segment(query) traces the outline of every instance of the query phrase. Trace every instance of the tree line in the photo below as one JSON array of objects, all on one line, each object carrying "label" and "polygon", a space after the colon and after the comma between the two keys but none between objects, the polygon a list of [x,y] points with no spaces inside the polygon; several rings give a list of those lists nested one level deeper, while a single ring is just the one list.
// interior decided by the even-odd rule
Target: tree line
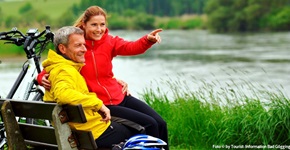
[{"label": "tree line", "polygon": [[[4,27],[9,27],[20,23],[24,26],[28,26],[32,23],[37,24],[50,24],[56,28],[66,25],[72,25],[78,16],[89,6],[96,5],[100,6],[108,12],[109,16],[108,20],[110,29],[123,29],[144,30],[156,28],[173,29],[207,29],[214,32],[249,32],[272,31],[288,31],[290,28],[290,0],[205,0],[121,0],[100,0],[96,1],[86,0],[81,0],[79,4],[75,4],[71,7],[67,9],[65,13],[60,16],[59,19],[53,20],[48,16],[37,12],[30,3],[27,3],[20,8],[21,17],[17,18],[9,16],[4,18],[0,17],[0,21]],[[0,16],[1,14],[1,7],[0,9]]]},{"label": "tree line", "polygon": [[209,0],[206,5],[204,9],[208,17],[207,28],[215,32],[242,32],[271,31],[290,31],[290,0],[229,0]]},{"label": "tree line", "polygon": [[81,10],[85,9],[90,6],[93,5],[97,5],[101,7],[106,9],[108,12],[112,12],[117,13],[123,15],[128,10],[133,10],[137,12],[142,12],[148,14],[160,16],[179,16],[185,14],[203,14],[203,9],[205,5],[205,3],[209,0],[124,0],[120,1],[112,0],[102,0],[96,1],[86,0],[82,0],[80,4],[79,5],[75,5],[73,10],[77,13]]}]

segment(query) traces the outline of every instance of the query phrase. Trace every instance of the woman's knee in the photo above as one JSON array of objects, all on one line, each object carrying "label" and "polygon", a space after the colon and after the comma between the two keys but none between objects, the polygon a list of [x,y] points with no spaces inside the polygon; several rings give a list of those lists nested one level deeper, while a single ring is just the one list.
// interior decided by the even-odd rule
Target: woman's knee
[{"label": "woman's knee", "polygon": [[158,126],[167,127],[167,122],[166,121],[162,119],[163,120],[161,120],[157,123],[160,125]]}]

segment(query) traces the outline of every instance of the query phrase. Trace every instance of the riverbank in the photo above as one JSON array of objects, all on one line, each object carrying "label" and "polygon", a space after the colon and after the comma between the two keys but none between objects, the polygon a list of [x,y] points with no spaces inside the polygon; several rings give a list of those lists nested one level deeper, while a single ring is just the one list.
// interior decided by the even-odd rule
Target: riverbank
[{"label": "riverbank", "polygon": [[0,58],[0,62],[3,63],[19,62],[24,62],[26,60],[26,56],[24,54],[23,56],[21,55],[22,56],[16,55],[1,55]]},{"label": "riverbank", "polygon": [[[170,84],[174,97],[174,101],[169,101],[166,93],[158,92],[154,92],[150,89],[143,93],[143,97],[149,105],[153,108],[167,121],[169,134],[169,145],[175,149],[215,149],[219,147],[223,149],[227,146],[233,148],[237,146],[244,146],[239,148],[260,146],[263,147],[278,145],[282,145],[287,146],[287,143],[290,143],[290,136],[284,133],[289,133],[288,121],[290,118],[290,99],[285,97],[282,95],[254,87],[253,90],[258,91],[255,96],[244,94],[244,98],[233,99],[243,92],[241,91],[223,91],[217,94],[212,92],[215,90],[207,85],[204,86],[208,88],[201,92],[187,91],[182,91],[183,86],[176,84]],[[230,95],[230,97],[225,97],[223,99],[218,95]],[[267,103],[264,101],[265,97],[265,93],[267,93]],[[225,105],[219,105],[225,101],[229,102]]]}]

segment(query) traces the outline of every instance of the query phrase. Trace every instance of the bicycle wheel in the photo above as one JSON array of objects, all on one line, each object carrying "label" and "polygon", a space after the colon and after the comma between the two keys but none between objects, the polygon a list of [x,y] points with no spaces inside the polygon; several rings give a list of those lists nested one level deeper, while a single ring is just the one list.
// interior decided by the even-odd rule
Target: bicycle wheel
[{"label": "bicycle wheel", "polygon": [[42,101],[43,99],[44,93],[40,90],[38,90],[32,100],[33,101]]},{"label": "bicycle wheel", "polygon": [[6,139],[5,128],[3,122],[1,122],[0,125],[0,150],[4,150],[8,148],[7,142]]}]

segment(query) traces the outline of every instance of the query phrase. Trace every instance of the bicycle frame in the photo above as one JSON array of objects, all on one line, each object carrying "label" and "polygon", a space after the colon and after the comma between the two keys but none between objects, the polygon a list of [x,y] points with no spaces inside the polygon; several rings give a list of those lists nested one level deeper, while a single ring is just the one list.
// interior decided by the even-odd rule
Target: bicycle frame
[{"label": "bicycle frame", "polygon": [[[8,32],[0,32],[0,40],[12,41],[10,43],[14,44],[18,46],[22,46],[26,54],[27,61],[23,64],[22,69],[19,74],[11,89],[6,97],[7,99],[30,100],[35,100],[39,101],[44,94],[44,88],[38,85],[36,81],[36,76],[40,73],[42,69],[42,65],[40,63],[40,57],[48,42],[53,40],[53,34],[50,30],[50,26],[46,26],[46,29],[42,32],[38,34],[37,29],[29,29],[25,35],[23,34],[15,28]],[[2,149],[6,143],[5,128],[3,122],[0,122],[0,149]],[[39,55],[37,55],[36,48],[38,44],[40,44],[39,51]],[[25,118],[26,122],[29,119],[29,123],[33,122],[31,118]],[[48,120],[45,120],[45,123],[48,127],[50,124]],[[45,34],[45,39],[41,40],[40,38]],[[18,120],[19,122],[19,118],[15,118]],[[2,114],[1,117],[2,120]]]},{"label": "bicycle frame", "polygon": [[30,58],[26,61],[29,63],[24,64],[21,71],[6,98],[9,99],[15,99],[28,100],[32,100],[34,95],[31,96],[31,93],[34,92],[41,92],[43,95],[44,91],[44,88],[40,86],[35,84],[35,81],[34,81],[38,74],[38,72],[35,63],[39,63],[37,62],[35,62],[33,58]]}]

